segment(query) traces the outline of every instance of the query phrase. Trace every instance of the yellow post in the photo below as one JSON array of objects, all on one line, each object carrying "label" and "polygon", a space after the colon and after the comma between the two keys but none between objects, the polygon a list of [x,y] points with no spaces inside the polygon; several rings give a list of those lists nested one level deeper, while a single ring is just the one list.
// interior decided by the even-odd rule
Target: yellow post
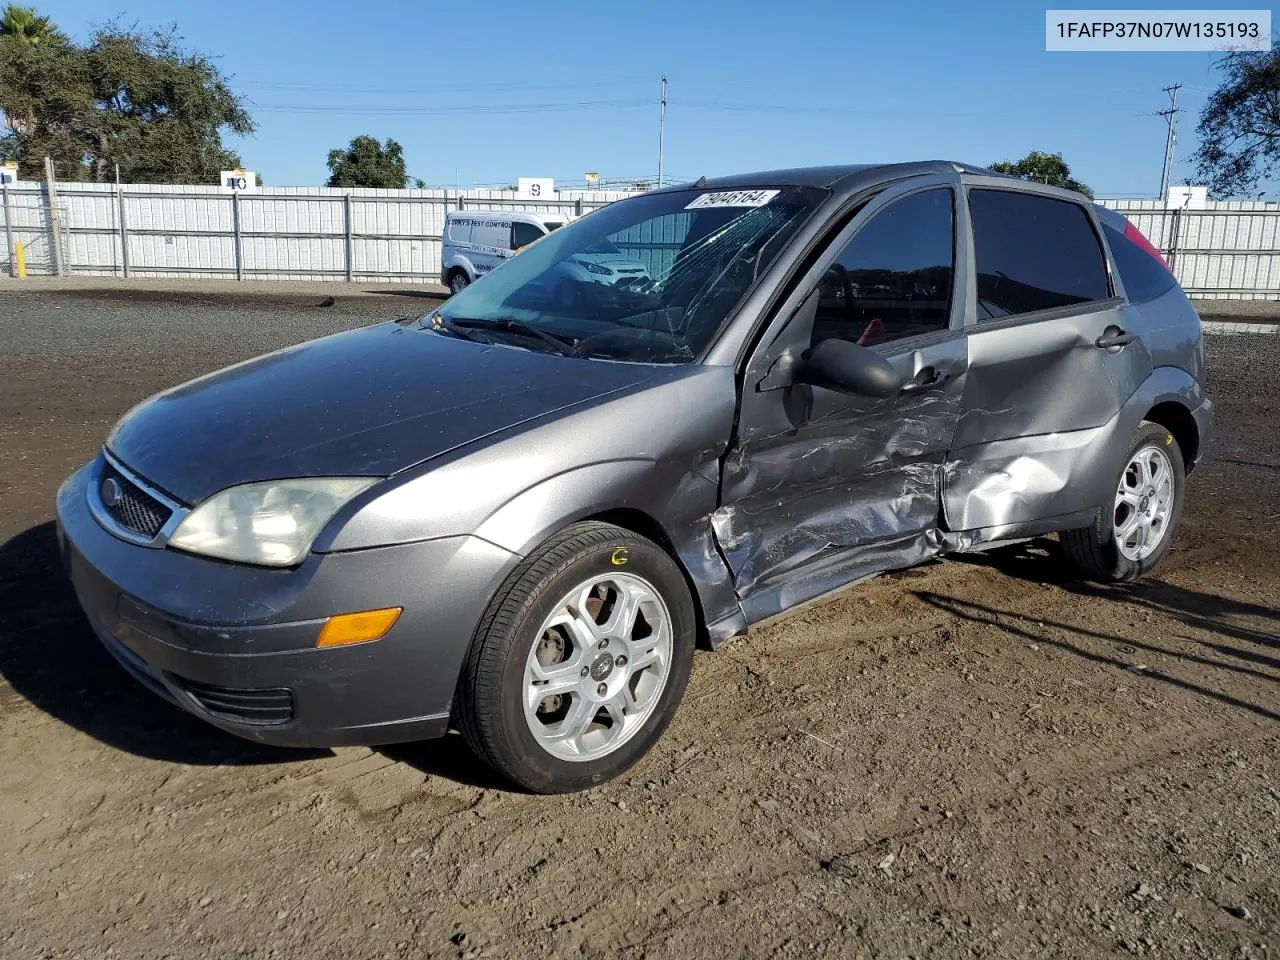
[{"label": "yellow post", "polygon": [[23,243],[19,242],[15,244],[15,259],[17,278],[25,278],[26,274],[25,252]]}]

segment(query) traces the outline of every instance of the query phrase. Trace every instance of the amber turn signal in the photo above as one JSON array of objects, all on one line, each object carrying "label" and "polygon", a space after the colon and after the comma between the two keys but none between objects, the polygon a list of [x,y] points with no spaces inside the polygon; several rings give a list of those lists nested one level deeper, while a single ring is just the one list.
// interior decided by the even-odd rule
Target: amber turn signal
[{"label": "amber turn signal", "polygon": [[326,622],[321,630],[316,642],[317,647],[326,647],[362,643],[380,639],[392,628],[402,611],[401,607],[395,607],[344,614],[332,617]]}]

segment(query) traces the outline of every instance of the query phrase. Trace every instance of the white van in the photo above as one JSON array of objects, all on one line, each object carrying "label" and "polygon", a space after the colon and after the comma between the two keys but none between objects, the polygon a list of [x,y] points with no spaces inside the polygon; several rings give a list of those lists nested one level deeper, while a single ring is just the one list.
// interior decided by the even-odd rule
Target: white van
[{"label": "white van", "polygon": [[455,294],[479,277],[498,266],[517,251],[564,224],[568,218],[565,214],[552,214],[505,211],[460,210],[447,213],[441,252],[441,282]]}]

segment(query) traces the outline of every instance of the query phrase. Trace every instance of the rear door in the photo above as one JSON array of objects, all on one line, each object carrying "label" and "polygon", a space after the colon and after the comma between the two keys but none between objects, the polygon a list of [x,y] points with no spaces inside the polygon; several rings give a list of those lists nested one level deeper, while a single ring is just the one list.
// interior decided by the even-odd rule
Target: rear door
[{"label": "rear door", "polygon": [[950,530],[974,530],[1069,516],[1099,503],[1095,470],[1086,478],[1077,469],[1088,462],[1106,427],[1151,369],[1151,358],[1143,342],[1140,317],[1117,296],[1092,210],[1067,192],[1035,187],[1011,187],[1005,179],[965,177],[974,260],[974,298],[966,318],[969,370],[944,490],[944,511]]},{"label": "rear door", "polygon": [[[967,269],[965,244],[956,242],[960,183],[955,176],[918,178],[886,189],[872,200],[832,239],[782,306],[745,367],[736,438],[723,462],[721,505],[712,522],[748,620],[752,623],[876,571],[914,563],[934,552],[939,513],[940,472],[954,430],[965,369],[963,318]],[[826,338],[846,339],[880,353],[910,382],[901,393],[880,400],[797,383],[791,373],[806,349]]]}]

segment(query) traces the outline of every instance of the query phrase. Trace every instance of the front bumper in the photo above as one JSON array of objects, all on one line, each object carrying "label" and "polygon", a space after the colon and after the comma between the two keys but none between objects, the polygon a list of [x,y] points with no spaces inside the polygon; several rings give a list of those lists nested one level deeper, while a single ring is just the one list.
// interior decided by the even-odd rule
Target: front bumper
[{"label": "front bumper", "polygon": [[[89,512],[87,491],[96,461],[71,476],[57,492],[58,538],[63,561],[89,622],[110,653],[136,678],[154,692],[222,729],[259,742],[291,746],[328,746],[387,743],[436,737],[446,732],[452,696],[464,655],[489,599],[520,558],[475,537],[455,537],[345,553],[313,554],[295,570],[276,570],[233,564],[125,542],[107,532]],[[316,649],[315,638],[329,615],[392,606],[404,607],[396,626],[380,640],[346,647]]]}]

